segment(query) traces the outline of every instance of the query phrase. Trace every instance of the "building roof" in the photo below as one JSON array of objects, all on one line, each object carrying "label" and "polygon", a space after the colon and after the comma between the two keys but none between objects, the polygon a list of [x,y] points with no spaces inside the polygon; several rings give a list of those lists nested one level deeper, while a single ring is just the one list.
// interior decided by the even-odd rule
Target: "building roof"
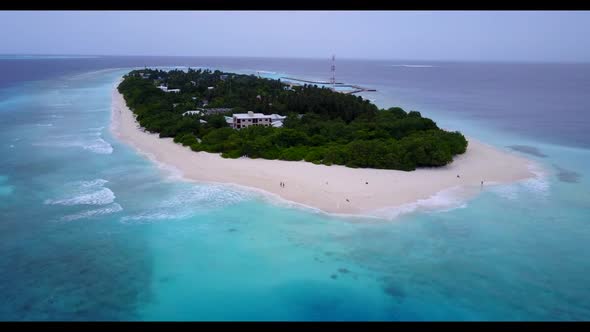
[{"label": "building roof", "polygon": [[272,118],[272,116],[270,115],[266,115],[262,113],[250,113],[252,114],[246,113],[236,113],[232,115],[238,119],[257,118]]},{"label": "building roof", "polygon": [[231,111],[233,109],[231,108],[206,108],[208,109],[203,109],[207,114],[222,113],[226,113]]},{"label": "building roof", "polygon": [[287,117],[286,116],[282,116],[278,114],[271,114],[270,116],[273,121],[276,120],[283,120]]}]

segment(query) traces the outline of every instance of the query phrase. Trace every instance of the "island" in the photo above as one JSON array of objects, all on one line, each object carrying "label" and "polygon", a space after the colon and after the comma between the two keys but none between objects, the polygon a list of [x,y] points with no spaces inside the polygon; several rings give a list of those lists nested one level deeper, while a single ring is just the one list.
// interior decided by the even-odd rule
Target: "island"
[{"label": "island", "polygon": [[423,202],[444,190],[461,188],[459,196],[471,197],[485,185],[521,180],[532,177],[531,162],[519,155],[497,149],[470,139],[469,143],[461,132],[443,130],[431,119],[424,117],[417,111],[406,111],[399,107],[381,109],[359,96],[337,92],[325,86],[302,85],[249,75],[195,69],[166,71],[146,68],[132,71],[124,76],[113,93],[113,124],[116,135],[159,161],[179,169],[185,177],[199,181],[229,183],[262,190],[289,201],[315,208],[325,212],[356,214]]},{"label": "island", "polygon": [[406,112],[400,108],[381,109],[361,97],[333,91],[329,88],[312,85],[290,86],[278,80],[265,79],[252,75],[240,75],[215,71],[190,69],[186,72],[179,70],[161,71],[147,70],[133,71],[125,76],[119,88],[130,108],[134,111],[141,126],[164,137],[171,137],[195,151],[221,153],[222,157],[235,158],[243,157],[297,161],[302,160],[318,164],[412,171],[418,167],[443,166],[451,162],[454,156],[465,152],[468,142],[460,132],[448,132],[439,128],[433,120],[423,117],[416,111]]}]

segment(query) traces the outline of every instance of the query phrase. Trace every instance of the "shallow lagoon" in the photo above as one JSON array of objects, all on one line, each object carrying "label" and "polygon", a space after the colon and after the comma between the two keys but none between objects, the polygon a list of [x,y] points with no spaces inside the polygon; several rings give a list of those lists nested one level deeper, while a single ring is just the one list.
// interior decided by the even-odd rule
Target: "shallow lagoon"
[{"label": "shallow lagoon", "polygon": [[[264,197],[225,186],[183,182],[172,169],[161,167],[113,138],[109,131],[111,90],[116,79],[127,70],[93,70],[22,82],[0,90],[0,152],[4,158],[0,166],[0,292],[5,300],[0,305],[1,320],[426,320],[586,320],[590,315],[590,262],[584,254],[589,235],[590,198],[588,176],[590,157],[587,149],[547,143],[494,128],[481,121],[459,117],[442,107],[425,109],[422,113],[501,148],[513,145],[532,147],[544,156],[525,154],[545,166],[545,176],[507,186],[485,188],[481,195],[456,209],[436,212],[413,212],[391,220],[334,217],[270,201]],[[377,102],[392,98],[387,87],[378,87]]]}]

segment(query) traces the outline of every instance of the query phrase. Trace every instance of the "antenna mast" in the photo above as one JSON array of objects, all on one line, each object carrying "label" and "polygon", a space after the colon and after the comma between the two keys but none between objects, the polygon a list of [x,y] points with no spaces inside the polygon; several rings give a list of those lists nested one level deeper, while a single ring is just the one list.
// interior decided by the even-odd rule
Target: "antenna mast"
[{"label": "antenna mast", "polygon": [[333,55],[332,58],[331,72],[332,74],[331,81],[332,89],[335,90],[335,82],[336,84],[335,75],[335,55]]}]

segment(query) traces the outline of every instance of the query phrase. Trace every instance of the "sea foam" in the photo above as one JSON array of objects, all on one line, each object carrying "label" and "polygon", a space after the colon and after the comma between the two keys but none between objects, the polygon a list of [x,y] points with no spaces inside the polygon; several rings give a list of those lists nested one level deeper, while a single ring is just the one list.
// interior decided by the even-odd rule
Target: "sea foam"
[{"label": "sea foam", "polygon": [[366,214],[370,216],[383,218],[392,220],[402,215],[417,212],[444,212],[460,208],[465,208],[467,205],[466,200],[473,195],[474,191],[459,186],[440,191],[429,197],[424,199],[420,199],[414,202],[404,204],[399,206],[377,209],[367,213]]},{"label": "sea foam", "polygon": [[508,184],[499,184],[491,186],[489,190],[499,196],[509,200],[516,200],[522,194],[529,194],[535,195],[541,198],[545,198],[549,196],[550,192],[550,185],[547,172],[538,165],[530,163],[529,170],[536,176]]},{"label": "sea foam", "polygon": [[122,217],[121,221],[125,223],[141,223],[145,222],[188,218],[200,211],[217,208],[224,207],[238,203],[251,198],[251,194],[232,190],[227,186],[223,185],[210,184],[212,185],[193,185],[187,188],[179,190],[171,197],[163,200],[153,207],[132,215]]},{"label": "sea foam", "polygon": [[114,203],[104,207],[85,211],[78,213],[65,216],[60,219],[63,221],[71,221],[88,218],[96,216],[110,214],[124,210],[118,203]]},{"label": "sea foam", "polygon": [[113,148],[111,144],[110,144],[100,137],[100,133],[89,133],[82,137],[77,135],[69,135],[55,136],[52,138],[69,138],[73,137],[73,139],[51,141],[45,142],[41,142],[33,143],[32,146],[56,147],[60,148],[69,147],[76,147],[99,154],[110,154],[113,152]]},{"label": "sea foam", "polygon": [[80,205],[104,205],[113,203],[116,197],[114,193],[108,188],[103,186],[109,181],[101,179],[96,179],[91,181],[80,181],[71,183],[65,186],[67,192],[64,196],[54,199],[48,199],[43,203],[50,205],[63,205],[67,206]]}]

